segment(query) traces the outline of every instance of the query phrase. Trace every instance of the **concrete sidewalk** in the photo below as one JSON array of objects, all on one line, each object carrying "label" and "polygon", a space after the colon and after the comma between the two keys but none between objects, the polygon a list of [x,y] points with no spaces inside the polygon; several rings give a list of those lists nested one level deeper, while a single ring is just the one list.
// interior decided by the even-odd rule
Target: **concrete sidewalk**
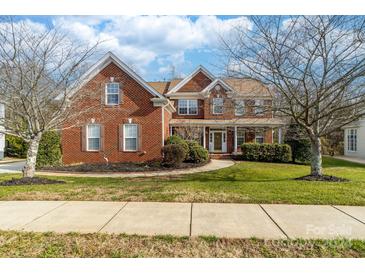
[{"label": "concrete sidewalk", "polygon": [[195,236],[199,235],[236,238],[245,238],[254,237],[268,239],[303,238],[308,239],[313,238],[332,239],[338,237],[352,239],[365,239],[365,207],[348,206],[294,205],[225,204],[213,203],[169,203],[147,202],[113,202],[77,201],[0,201],[0,230],[18,230],[44,232],[51,231],[62,233],[71,232],[89,233],[96,232],[137,234],[144,235],[160,235]]}]

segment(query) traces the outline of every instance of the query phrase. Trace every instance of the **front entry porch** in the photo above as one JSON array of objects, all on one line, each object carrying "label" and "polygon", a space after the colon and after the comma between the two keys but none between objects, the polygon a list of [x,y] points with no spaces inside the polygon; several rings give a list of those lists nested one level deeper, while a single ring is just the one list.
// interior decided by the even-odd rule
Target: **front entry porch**
[{"label": "front entry porch", "polygon": [[170,127],[170,135],[177,134],[188,140],[194,140],[198,142],[209,151],[210,154],[215,154],[223,156],[240,153],[241,149],[241,145],[244,143],[282,143],[282,132],[281,128],[267,127],[254,127],[232,126],[221,127],[211,126],[203,126],[187,127],[177,126],[175,127]]}]

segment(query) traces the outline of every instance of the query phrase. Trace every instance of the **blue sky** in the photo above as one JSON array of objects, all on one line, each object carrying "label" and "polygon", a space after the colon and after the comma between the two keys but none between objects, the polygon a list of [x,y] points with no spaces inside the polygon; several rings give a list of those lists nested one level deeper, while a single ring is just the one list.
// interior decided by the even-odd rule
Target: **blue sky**
[{"label": "blue sky", "polygon": [[214,73],[219,75],[222,71],[223,65],[218,55],[219,43],[218,39],[219,35],[227,35],[234,26],[241,25],[246,28],[250,28],[250,22],[246,17],[238,16],[21,16],[18,20],[31,20],[34,24],[48,26],[59,25],[73,37],[87,43],[94,43],[99,40],[104,41],[99,48],[101,53],[112,51],[139,73],[148,81],[162,80],[170,78],[174,70],[176,76],[182,77],[192,71],[197,65],[202,64]]}]

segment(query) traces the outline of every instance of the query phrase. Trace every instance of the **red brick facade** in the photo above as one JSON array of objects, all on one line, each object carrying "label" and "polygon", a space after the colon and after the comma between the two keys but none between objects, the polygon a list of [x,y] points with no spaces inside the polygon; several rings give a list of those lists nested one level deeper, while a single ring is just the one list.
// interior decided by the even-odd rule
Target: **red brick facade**
[{"label": "red brick facade", "polygon": [[[220,120],[240,118],[271,118],[272,116],[271,106],[272,102],[271,100],[264,100],[265,107],[265,111],[259,116],[255,114],[254,100],[245,100],[245,113],[240,116],[236,116],[233,101],[231,98],[227,97],[227,92],[223,87],[220,91],[216,91],[213,86],[209,93],[209,97],[202,99],[197,99],[198,103],[198,114],[194,115],[180,115],[178,109],[178,99],[172,99],[176,108],[176,112],[172,114],[172,119],[216,119]],[[213,106],[213,98],[220,97],[224,99],[224,114],[214,114],[212,106]],[[200,90],[194,90],[197,91],[202,91]],[[193,78],[191,81],[195,80]]]},{"label": "red brick facade", "polygon": [[[268,98],[264,99],[263,113],[255,114],[255,101],[256,97],[246,98],[244,100],[245,104],[244,108],[245,110],[243,115],[236,115],[235,111],[234,100],[228,89],[224,87],[224,85],[217,83],[206,92],[203,97],[197,97],[198,105],[198,115],[178,115],[178,99],[172,99],[177,110],[177,112],[172,115],[174,119],[202,119],[211,121],[210,124],[214,124],[214,121],[228,120],[233,121],[237,119],[253,118],[256,120],[265,120],[273,117],[272,112],[272,99]],[[255,136],[263,136],[263,143],[273,143],[273,129],[269,127],[253,127],[249,128],[241,126],[245,131],[245,142],[250,143],[255,142]],[[211,128],[222,129],[226,134],[227,153],[231,153],[235,151],[234,145],[235,141],[234,127],[230,126],[222,126],[221,124],[216,126],[205,126],[205,147],[209,150],[209,133]],[[199,85],[192,85],[197,82],[202,81],[203,77],[201,76],[202,72],[198,72],[188,83],[183,86],[184,90],[179,89],[175,93],[180,94],[177,98],[184,98],[183,93],[188,91],[201,92],[208,86]],[[223,98],[223,114],[218,114],[214,113],[213,108],[213,98]],[[239,144],[237,144],[237,151],[240,151]],[[192,99],[194,97],[185,97],[188,99]],[[219,84],[220,86],[217,90],[216,87]],[[237,129],[241,128],[238,124]],[[202,144],[204,142],[200,140]],[[207,81],[207,83],[212,81]]]},{"label": "red brick facade", "polygon": [[[82,127],[79,127],[63,130],[62,137],[63,163],[67,164],[76,163],[86,163],[105,162],[107,157],[109,162],[143,162],[161,158],[161,148],[163,140],[162,135],[162,108],[153,106],[151,99],[153,96],[135,80],[113,63],[111,63],[101,71],[80,90],[77,92],[93,92],[93,94],[101,94],[94,99],[100,104],[100,109],[84,115],[85,124],[94,122],[103,126],[103,133],[101,137],[101,150],[96,152],[85,151],[83,144]],[[130,117],[133,124],[138,124],[141,130],[140,139],[141,144],[137,152],[128,152],[122,151],[121,141],[119,128],[121,124],[128,123]],[[122,97],[121,102],[118,106],[108,106],[104,105],[105,84],[110,81],[110,77],[114,77],[114,81],[120,83]],[[169,113],[165,111],[165,116],[164,137],[168,136],[168,127]],[[95,104],[95,102],[84,101],[83,105]]]},{"label": "red brick facade", "polygon": [[182,87],[179,90],[179,92],[199,92],[209,85],[213,81],[202,72],[198,72],[195,76]]},{"label": "red brick facade", "polygon": [[[87,112],[80,117],[81,127],[66,127],[72,125],[76,122],[70,120],[62,132],[62,148],[64,164],[85,163],[119,162],[143,162],[161,159],[161,148],[171,133],[171,119],[200,119],[209,120],[209,126],[205,126],[205,140],[206,148],[209,149],[209,133],[211,128],[221,128],[226,134],[227,153],[235,152],[235,126],[221,124],[214,127],[214,121],[230,120],[246,118],[264,119],[272,118],[271,105],[272,101],[266,98],[264,104],[268,107],[263,115],[256,115],[254,106],[255,98],[245,99],[245,114],[241,116],[236,116],[233,100],[228,89],[221,85],[221,89],[217,89],[212,84],[212,77],[200,71],[175,92],[182,94],[170,99],[177,111],[170,105],[164,90],[159,93],[126,67],[117,62],[109,62],[100,69],[78,90],[78,94],[85,94],[89,96],[81,96],[82,100],[75,103],[76,109],[81,110],[86,109],[91,106],[96,106],[92,112]],[[124,150],[124,133],[123,124],[136,124],[138,129],[138,139],[137,151],[129,152]],[[88,151],[86,129],[89,124],[100,124],[100,149],[96,151]],[[178,115],[178,98],[186,98],[183,96],[191,96],[185,99],[198,98],[198,115]],[[272,128],[267,127],[255,128],[245,128],[245,142],[254,142],[258,129],[263,137],[265,143],[273,143]],[[120,104],[113,106],[105,105],[106,84],[111,82],[119,83]],[[224,114],[214,114],[212,104],[214,97],[224,98]],[[202,91],[209,85],[213,87],[202,96]],[[198,135],[203,136],[201,130]]]}]

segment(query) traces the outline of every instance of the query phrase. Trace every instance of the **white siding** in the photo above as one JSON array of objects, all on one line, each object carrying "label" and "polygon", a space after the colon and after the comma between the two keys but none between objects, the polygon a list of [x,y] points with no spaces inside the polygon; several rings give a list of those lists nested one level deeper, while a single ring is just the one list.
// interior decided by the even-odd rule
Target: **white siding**
[{"label": "white siding", "polygon": [[[347,126],[344,129],[344,154],[347,156],[351,156],[365,159],[365,119],[363,119],[351,125]],[[356,152],[348,150],[348,136],[347,138],[350,129],[357,129],[357,150]]]},{"label": "white siding", "polygon": [[[6,134],[0,133],[0,159],[3,159],[4,155],[5,143],[5,135]],[[0,104],[0,119],[4,118],[5,117],[4,106],[3,104]],[[0,123],[0,132],[3,128],[3,125],[2,127]],[[1,120],[0,122],[1,124]]]}]

